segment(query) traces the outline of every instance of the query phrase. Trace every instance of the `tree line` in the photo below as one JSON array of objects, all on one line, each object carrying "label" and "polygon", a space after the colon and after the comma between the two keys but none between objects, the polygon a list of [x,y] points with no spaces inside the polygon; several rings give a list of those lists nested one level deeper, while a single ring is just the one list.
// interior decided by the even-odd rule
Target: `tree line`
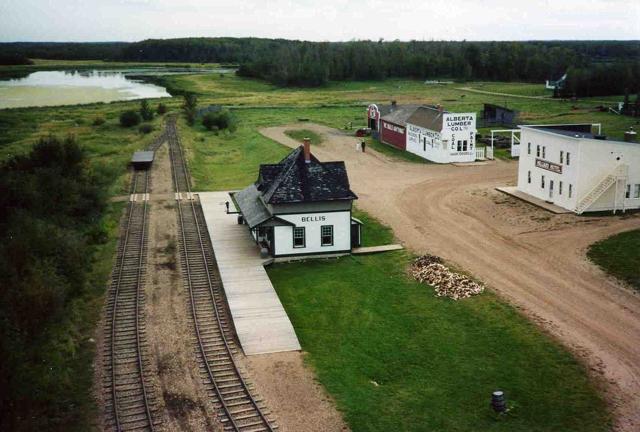
[{"label": "tree line", "polygon": [[[109,60],[169,62],[226,63],[239,63],[238,75],[265,80],[279,86],[321,86],[332,80],[373,80],[393,78],[480,80],[540,82],[549,79],[556,79],[569,71],[575,76],[571,89],[579,96],[623,93],[624,89],[635,92],[639,83],[640,41],[535,41],[517,42],[387,41],[311,42],[280,39],[240,38],[182,38],[164,40],[152,39],[134,43],[46,45],[46,53],[37,45],[0,44],[0,54],[6,52],[15,55],[69,58],[76,58],[93,54],[95,58]],[[615,74],[616,79],[601,80],[601,74]],[[584,84],[591,78],[597,85]]]},{"label": "tree line", "polygon": [[0,336],[0,413],[0,430],[63,430],[68,422],[82,414],[76,407],[84,402],[83,379],[89,382],[91,371],[79,376],[77,364],[80,356],[81,333],[78,327],[83,308],[83,299],[93,290],[102,290],[103,286],[92,286],[89,275],[94,245],[105,242],[107,237],[101,222],[101,216],[106,204],[105,181],[88,167],[87,156],[73,138],[61,140],[52,136],[40,140],[28,155],[16,156],[0,164]]}]

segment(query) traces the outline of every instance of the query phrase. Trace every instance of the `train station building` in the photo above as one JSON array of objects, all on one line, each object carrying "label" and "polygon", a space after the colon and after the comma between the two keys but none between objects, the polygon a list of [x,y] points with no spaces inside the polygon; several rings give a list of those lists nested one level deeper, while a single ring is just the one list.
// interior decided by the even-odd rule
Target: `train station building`
[{"label": "train station building", "polygon": [[311,153],[310,142],[305,139],[305,144],[297,148],[277,164],[264,164],[260,166],[257,182],[232,195],[240,213],[239,222],[247,225],[255,241],[275,259],[289,259],[300,256],[337,256],[350,253],[354,247],[361,246],[361,222],[352,217],[352,203],[357,197],[350,187],[346,169],[344,162],[320,162]]}]

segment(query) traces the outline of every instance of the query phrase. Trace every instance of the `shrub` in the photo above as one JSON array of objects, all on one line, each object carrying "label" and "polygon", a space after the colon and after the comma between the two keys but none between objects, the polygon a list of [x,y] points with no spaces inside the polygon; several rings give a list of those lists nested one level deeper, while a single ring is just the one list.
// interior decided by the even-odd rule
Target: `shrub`
[{"label": "shrub", "polygon": [[140,115],[143,121],[149,121],[153,119],[153,112],[149,106],[148,101],[145,99],[141,100]]},{"label": "shrub", "polygon": [[195,123],[197,106],[197,102],[198,100],[196,94],[188,94],[184,96],[184,100],[182,108],[183,110],[188,124],[191,126]]},{"label": "shrub", "polygon": [[149,124],[146,123],[139,126],[139,132],[143,134],[147,134],[153,131],[153,126]]},{"label": "shrub", "polygon": [[215,127],[218,130],[222,130],[227,129],[232,132],[236,130],[236,124],[235,120],[231,114],[228,110],[220,110],[222,111],[212,112],[208,113],[203,116],[202,121],[203,126],[209,130],[214,130]]},{"label": "shrub", "polygon": [[0,430],[69,430],[68,422],[78,419],[78,404],[87,397],[82,377],[90,369],[80,357],[87,352],[83,347],[81,313],[88,305],[85,301],[86,295],[96,289],[91,285],[89,272],[94,249],[91,241],[104,239],[97,227],[106,204],[105,193],[108,184],[89,166],[88,156],[73,138],[61,140],[52,136],[39,140],[29,154],[16,156],[0,164],[0,251],[0,356],[2,363],[0,370]]},{"label": "shrub", "polygon": [[120,116],[120,125],[123,127],[130,127],[138,125],[142,120],[137,112],[132,110],[124,111]]},{"label": "shrub", "polygon": [[161,103],[159,103],[157,108],[157,112],[159,115],[163,115],[167,112],[167,108],[165,104]]},{"label": "shrub", "polygon": [[97,117],[93,120],[93,126],[98,126],[102,125],[107,121],[101,116]]}]

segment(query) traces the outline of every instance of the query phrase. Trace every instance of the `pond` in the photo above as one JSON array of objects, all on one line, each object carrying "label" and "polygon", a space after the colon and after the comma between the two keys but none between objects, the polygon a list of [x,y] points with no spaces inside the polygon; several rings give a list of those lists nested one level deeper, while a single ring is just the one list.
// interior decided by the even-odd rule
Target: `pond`
[{"label": "pond", "polygon": [[172,97],[163,87],[142,81],[145,76],[150,76],[191,73],[227,73],[233,71],[229,69],[210,69],[204,70],[153,68],[139,68],[123,70],[93,70],[37,71],[16,79],[0,80],[0,109],[7,108],[67,105],[117,101],[150,98]]}]

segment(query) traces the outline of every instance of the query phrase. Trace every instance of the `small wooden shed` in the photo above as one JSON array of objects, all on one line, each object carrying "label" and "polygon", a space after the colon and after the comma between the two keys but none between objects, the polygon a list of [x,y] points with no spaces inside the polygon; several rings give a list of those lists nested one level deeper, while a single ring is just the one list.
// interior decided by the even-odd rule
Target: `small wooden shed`
[{"label": "small wooden shed", "polygon": [[137,170],[145,170],[150,168],[154,158],[154,151],[138,151],[133,154],[131,161],[132,166]]}]

